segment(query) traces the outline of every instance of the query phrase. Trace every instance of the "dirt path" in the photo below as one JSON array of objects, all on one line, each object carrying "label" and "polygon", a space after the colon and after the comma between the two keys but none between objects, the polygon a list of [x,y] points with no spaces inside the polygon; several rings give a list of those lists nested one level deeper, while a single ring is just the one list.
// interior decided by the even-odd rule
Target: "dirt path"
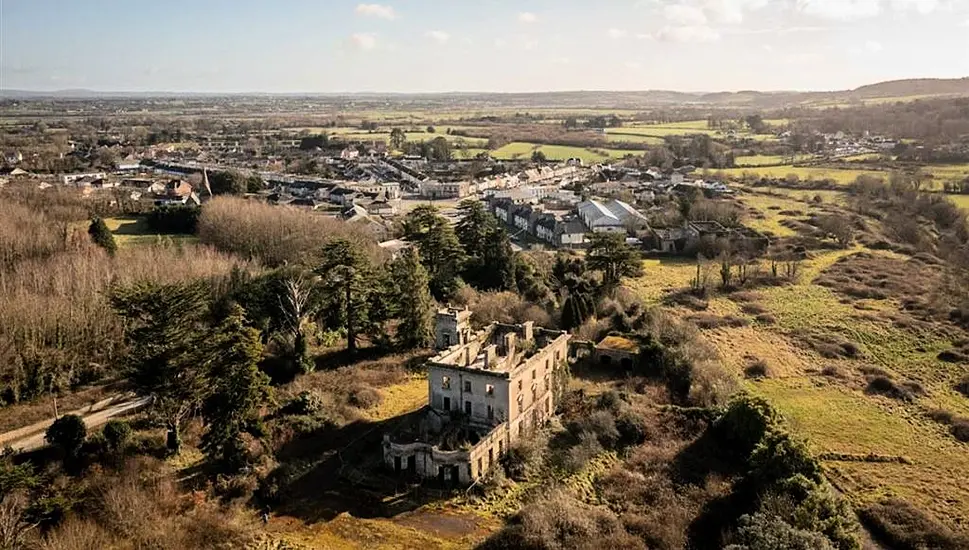
[{"label": "dirt path", "polygon": [[[136,410],[150,403],[150,398],[146,397],[139,398],[129,395],[119,395],[103,400],[83,408],[63,413],[81,416],[88,430],[101,426],[113,417]],[[0,447],[10,446],[17,452],[28,451],[43,447],[46,443],[43,438],[47,429],[53,422],[53,418],[0,434]]]}]

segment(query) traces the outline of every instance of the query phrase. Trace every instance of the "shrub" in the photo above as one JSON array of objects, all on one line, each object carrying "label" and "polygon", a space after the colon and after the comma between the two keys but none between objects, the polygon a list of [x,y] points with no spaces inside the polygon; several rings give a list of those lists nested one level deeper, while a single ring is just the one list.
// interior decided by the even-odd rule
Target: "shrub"
[{"label": "shrub", "polygon": [[895,399],[906,401],[910,401],[914,398],[909,390],[896,384],[890,379],[884,376],[875,376],[870,379],[866,391],[868,393],[882,395]]},{"label": "shrub", "polygon": [[325,405],[323,399],[313,391],[305,390],[300,392],[297,396],[293,398],[281,408],[280,413],[288,415],[312,415],[322,411]]},{"label": "shrub", "polygon": [[844,378],[845,376],[839,367],[831,365],[828,365],[823,368],[821,372],[822,375],[835,378]]},{"label": "shrub", "polygon": [[800,475],[815,483],[820,483],[822,479],[821,468],[817,461],[812,457],[804,444],[791,438],[789,434],[777,432],[769,432],[760,442],[751,454],[750,459],[750,478],[762,486],[767,486]]},{"label": "shrub", "polygon": [[352,406],[364,409],[368,409],[376,407],[382,402],[383,398],[379,391],[369,386],[363,386],[352,390],[348,398],[348,403]]},{"label": "shrub", "polygon": [[86,438],[86,427],[80,416],[69,414],[61,417],[54,421],[52,425],[48,428],[45,434],[45,439],[48,443],[61,449],[68,456],[77,456]]},{"label": "shrub", "polygon": [[880,503],[870,505],[858,512],[862,522],[880,539],[899,550],[921,550],[927,548],[938,550],[953,550],[969,548],[969,537],[963,534],[957,534],[944,525],[938,522],[907,502],[900,499],[889,499]]},{"label": "shrub", "polygon": [[960,381],[955,384],[954,389],[958,392],[962,394],[967,397],[969,397],[969,376],[964,376]]},{"label": "shrub", "polygon": [[714,424],[714,432],[723,443],[723,447],[745,457],[751,453],[769,430],[777,423],[777,414],[771,406],[765,399],[744,394],[732,400],[726,411]]},{"label": "shrub", "polygon": [[794,527],[776,516],[759,513],[745,515],[740,518],[733,544],[726,546],[724,550],[833,550],[834,548],[828,539],[820,533]]},{"label": "shrub", "polygon": [[764,378],[770,376],[770,369],[765,361],[758,359],[749,364],[744,370],[744,373],[747,378]]},{"label": "shrub", "polygon": [[123,451],[130,440],[132,435],[132,429],[130,425],[127,421],[119,419],[112,419],[107,422],[102,430],[106,445],[108,450],[112,452]]},{"label": "shrub", "polygon": [[962,417],[953,419],[950,430],[953,436],[960,441],[965,442],[969,442],[969,418],[960,418]]},{"label": "shrub", "polygon": [[500,463],[503,467],[507,476],[516,481],[524,481],[542,458],[541,448],[534,440],[521,440],[516,444],[512,445],[508,450],[500,459]]}]

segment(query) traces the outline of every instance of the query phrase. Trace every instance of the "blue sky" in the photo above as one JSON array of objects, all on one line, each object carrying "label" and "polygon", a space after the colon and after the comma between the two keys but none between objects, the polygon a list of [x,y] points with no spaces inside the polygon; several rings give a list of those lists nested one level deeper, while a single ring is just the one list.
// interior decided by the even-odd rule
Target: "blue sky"
[{"label": "blue sky", "polygon": [[0,88],[42,90],[81,88],[108,91],[299,92],[383,91],[387,92],[470,91],[625,90],[672,89],[688,91],[844,89],[891,78],[969,76],[969,0],[382,0],[378,3],[321,0],[0,0]]}]

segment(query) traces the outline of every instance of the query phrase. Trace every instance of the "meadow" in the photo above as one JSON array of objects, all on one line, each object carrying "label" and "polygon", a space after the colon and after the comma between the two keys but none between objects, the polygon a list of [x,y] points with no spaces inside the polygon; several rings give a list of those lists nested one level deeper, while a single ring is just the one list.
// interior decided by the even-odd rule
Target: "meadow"
[{"label": "meadow", "polygon": [[777,166],[745,167],[723,169],[716,172],[728,178],[735,179],[758,178],[770,178],[783,179],[792,175],[796,176],[801,180],[822,180],[829,179],[838,184],[847,185],[851,183],[861,175],[867,175],[877,177],[886,177],[887,173],[882,171],[859,169],[844,169],[808,166],[781,165]]},{"label": "meadow", "polygon": [[596,148],[592,149],[579,147],[555,145],[546,145],[523,142],[512,142],[496,150],[491,151],[491,156],[497,159],[529,158],[534,151],[540,151],[545,154],[548,160],[566,160],[570,158],[580,158],[586,163],[604,162],[613,159],[623,158],[627,155],[636,154],[636,151],[612,149],[604,149]]},{"label": "meadow", "polygon": [[[751,155],[749,156],[741,156],[735,157],[735,165],[740,167],[783,165],[788,163],[792,160],[790,155]],[[794,162],[804,162],[812,159],[814,155],[799,154],[794,157]]]}]

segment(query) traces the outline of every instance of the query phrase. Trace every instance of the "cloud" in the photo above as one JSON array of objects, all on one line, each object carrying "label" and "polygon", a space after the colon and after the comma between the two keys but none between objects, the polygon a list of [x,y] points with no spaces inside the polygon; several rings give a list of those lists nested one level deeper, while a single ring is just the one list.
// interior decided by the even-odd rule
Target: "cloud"
[{"label": "cloud", "polygon": [[374,17],[391,20],[396,18],[397,16],[393,7],[388,5],[374,4],[358,4],[355,10],[356,14],[368,17]]},{"label": "cloud", "polygon": [[883,47],[881,43],[873,40],[869,40],[865,42],[865,50],[871,53],[876,53],[882,51]]},{"label": "cloud", "polygon": [[632,61],[628,61],[624,63],[624,67],[631,70],[638,70],[642,68],[642,64],[638,62]]},{"label": "cloud", "polygon": [[691,26],[704,25],[708,22],[704,11],[692,5],[680,4],[671,4],[664,7],[664,16],[670,23],[681,26]]},{"label": "cloud", "polygon": [[557,57],[552,60],[553,65],[554,64],[561,65],[567,65],[571,64],[571,59],[568,57]]},{"label": "cloud", "polygon": [[518,20],[519,22],[528,24],[536,22],[538,18],[537,15],[531,12],[521,12],[518,16]]},{"label": "cloud", "polygon": [[628,34],[625,30],[616,28],[611,28],[607,30],[607,34],[610,38],[615,39],[619,39],[624,37]]},{"label": "cloud", "polygon": [[377,46],[377,35],[373,33],[355,33],[349,37],[348,42],[352,48],[362,51],[367,51],[375,49]]},{"label": "cloud", "polygon": [[696,43],[713,42],[719,40],[720,34],[714,29],[705,25],[688,25],[684,26],[668,26],[661,29],[652,36],[656,39],[665,42]]},{"label": "cloud", "polygon": [[432,39],[441,44],[447,43],[450,38],[450,34],[444,31],[440,30],[434,30],[432,31],[428,31],[425,36]]},{"label": "cloud", "polygon": [[797,0],[797,9],[806,14],[824,18],[842,20],[850,20],[877,16],[882,10],[883,0]]},{"label": "cloud", "polygon": [[496,38],[495,40],[494,38],[494,44],[495,48],[503,48],[507,45],[507,41],[504,39],[500,38]]},{"label": "cloud", "polygon": [[654,40],[655,38],[653,34],[647,33],[636,33],[635,37],[640,40]]}]

